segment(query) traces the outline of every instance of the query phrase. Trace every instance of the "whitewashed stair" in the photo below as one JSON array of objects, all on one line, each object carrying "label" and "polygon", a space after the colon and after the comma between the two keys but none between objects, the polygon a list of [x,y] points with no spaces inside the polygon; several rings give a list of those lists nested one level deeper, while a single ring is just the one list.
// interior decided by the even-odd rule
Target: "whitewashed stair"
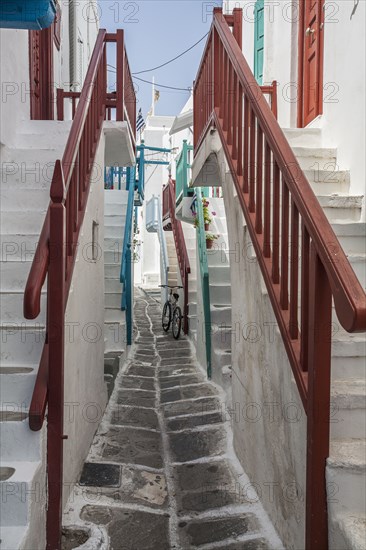
[{"label": "whitewashed stair", "polygon": [[[196,311],[197,303],[197,263],[196,259],[197,255],[196,244],[196,232],[193,226],[182,221],[182,225],[191,271],[189,275],[188,306],[188,316],[189,336],[195,343],[197,335],[197,315]],[[180,280],[180,273],[177,279]],[[183,305],[183,299],[180,304]]]},{"label": "whitewashed stair", "polygon": [[44,432],[31,432],[28,422],[28,412],[45,337],[45,290],[42,294],[42,312],[37,319],[29,321],[23,317],[23,297],[26,282],[49,202],[49,192],[55,160],[62,156],[71,123],[34,121],[23,123],[22,134],[17,136],[16,148],[1,148],[1,162],[0,213],[1,220],[0,295],[0,335],[1,341],[0,370],[0,429],[1,433],[0,466],[0,550],[31,549],[41,547],[44,534],[46,484],[44,456]]},{"label": "whitewashed stair", "polygon": [[[366,381],[366,339],[364,334],[348,334],[342,328],[333,310],[333,320],[335,328],[332,346],[332,411],[330,456],[327,466],[330,548],[334,550],[364,550],[366,546]],[[361,220],[361,212],[364,196],[350,194],[351,175],[347,170],[339,170],[337,163],[337,150],[321,147],[321,131],[317,129],[289,130],[284,130],[296,156],[323,208],[361,284],[366,288],[366,223]]]},{"label": "whitewashed stair", "polygon": [[210,290],[211,325],[212,325],[211,348],[212,376],[214,381],[218,382],[226,391],[228,399],[230,398],[231,378],[231,350],[233,334],[231,315],[231,290],[230,267],[230,252],[228,249],[228,241],[226,219],[223,199],[217,198],[209,198],[210,209],[216,213],[213,219],[211,231],[219,237],[214,242],[213,249],[207,251],[209,272]]},{"label": "whitewashed stair", "polygon": [[[331,396],[332,402],[330,431],[331,435],[330,455],[326,469],[328,490],[329,530],[329,547],[333,550],[365,550],[366,532],[366,387],[365,379],[366,371],[366,338],[364,334],[349,334],[342,329],[333,307],[332,368],[332,379]],[[311,184],[360,282],[366,289],[366,223],[361,220],[362,196],[349,193],[350,175],[346,172],[337,170],[337,150],[321,148],[321,134],[319,129],[285,129],[284,132]],[[269,301],[268,293],[258,267],[258,275],[262,280],[262,297]],[[252,245],[246,252],[250,261],[256,261],[255,253]],[[279,330],[275,329],[276,337],[281,340]],[[329,186],[330,179],[334,187]],[[322,177],[318,178],[320,169]]]},{"label": "whitewashed stair", "polygon": [[179,269],[174,240],[173,233],[171,232],[165,231],[165,236],[167,248],[169,267],[168,278],[168,282],[169,286],[173,286],[178,284],[178,271]]},{"label": "whitewashed stair", "polygon": [[104,325],[105,333],[105,352],[119,352],[122,354],[126,349],[126,325],[125,312],[121,311],[122,292],[123,288],[120,282],[120,274],[128,197],[128,191],[122,190],[104,190],[104,197],[105,206],[104,219],[104,235],[105,303],[105,321]]}]

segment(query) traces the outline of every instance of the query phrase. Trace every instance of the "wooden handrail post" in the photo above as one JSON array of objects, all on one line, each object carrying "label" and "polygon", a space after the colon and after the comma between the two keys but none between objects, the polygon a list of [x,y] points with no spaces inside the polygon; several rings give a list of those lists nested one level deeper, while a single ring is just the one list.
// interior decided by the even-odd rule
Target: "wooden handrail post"
[{"label": "wooden handrail post", "polygon": [[212,43],[213,51],[213,71],[214,79],[213,77],[214,84],[213,88],[214,94],[214,99],[213,103],[214,109],[218,108],[220,105],[220,92],[221,86],[220,77],[221,79],[220,71],[220,67],[219,60],[220,62],[219,53],[219,49],[220,45],[219,38],[217,32],[213,28],[213,45]]},{"label": "wooden handrail post", "polygon": [[62,88],[58,88],[57,91],[57,120],[59,121],[63,121],[64,119],[64,91]]},{"label": "wooden handrail post", "polygon": [[233,11],[233,35],[237,42],[240,48],[242,49],[242,32],[243,16],[242,9],[240,8],[234,8]]},{"label": "wooden handrail post", "polygon": [[116,35],[117,36],[116,43],[116,52],[117,74],[116,91],[117,95],[116,116],[117,121],[124,121],[124,82],[125,66],[124,43],[124,30],[118,29]]},{"label": "wooden handrail post", "polygon": [[47,550],[59,550],[61,543],[62,511],[64,416],[64,338],[65,332],[64,319],[65,297],[65,253],[66,231],[65,186],[61,162],[57,160],[51,188],[50,223],[50,260],[48,274],[48,288],[53,290],[48,295],[48,332],[47,336],[49,345],[48,406],[47,442],[48,466],[48,498],[47,521]]},{"label": "wooden handrail post", "polygon": [[326,461],[329,455],[330,417],[331,346],[331,327],[332,295],[327,275],[313,244],[310,244],[309,284],[309,330],[308,353],[308,396],[307,419],[307,461],[306,484],[306,550],[328,549],[328,529],[326,479],[325,473]]},{"label": "wooden handrail post", "polygon": [[277,82],[275,79],[272,83],[272,87],[271,104],[272,112],[276,119],[278,118],[277,90]]}]

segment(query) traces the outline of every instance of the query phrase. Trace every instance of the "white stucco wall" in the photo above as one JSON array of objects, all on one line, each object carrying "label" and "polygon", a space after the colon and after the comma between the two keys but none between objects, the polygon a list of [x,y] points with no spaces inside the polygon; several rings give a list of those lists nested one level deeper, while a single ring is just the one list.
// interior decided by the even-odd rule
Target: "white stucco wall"
[{"label": "white stucco wall", "polygon": [[[73,24],[73,28],[69,28],[70,35],[73,39],[73,44],[70,43],[68,65],[70,61],[70,67],[74,63],[74,73],[71,77],[74,91],[80,91],[82,83],[85,77],[88,66],[93,50],[99,27],[99,23],[101,15],[101,9],[96,0],[73,0],[73,2],[64,1],[61,8],[69,10],[73,16],[68,22],[67,26]],[[66,82],[70,84],[70,75]]]},{"label": "white stucco wall", "polygon": [[0,144],[13,145],[16,133],[19,132],[21,121],[30,117],[30,109],[29,88],[30,88],[29,77],[28,32],[23,30],[0,29],[0,78],[1,92],[0,115]]},{"label": "white stucco wall", "polygon": [[[104,138],[102,134],[95,160],[96,169],[93,174],[88,204],[79,239],[79,248],[66,313],[65,374],[65,433],[69,437],[64,443],[64,468],[65,499],[68,495],[68,484],[72,484],[76,481],[88,452],[94,434],[102,417],[106,403],[107,397],[104,379],[104,258],[103,254],[104,236]],[[98,222],[98,260],[92,261],[92,232],[93,222]]]}]

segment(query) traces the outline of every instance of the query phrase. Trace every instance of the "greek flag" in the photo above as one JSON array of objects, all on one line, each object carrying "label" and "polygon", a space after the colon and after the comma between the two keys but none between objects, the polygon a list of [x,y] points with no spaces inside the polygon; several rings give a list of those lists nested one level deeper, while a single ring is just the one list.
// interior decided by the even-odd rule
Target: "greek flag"
[{"label": "greek flag", "polygon": [[142,109],[140,108],[139,110],[137,119],[136,124],[136,128],[138,132],[143,130],[145,126],[145,122],[142,113]]}]

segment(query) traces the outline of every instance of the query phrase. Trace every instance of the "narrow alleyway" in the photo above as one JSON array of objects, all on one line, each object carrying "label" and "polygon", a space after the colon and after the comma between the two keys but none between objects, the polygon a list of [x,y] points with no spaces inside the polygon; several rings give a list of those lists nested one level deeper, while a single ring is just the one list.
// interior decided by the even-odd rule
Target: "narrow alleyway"
[{"label": "narrow alleyway", "polygon": [[108,548],[115,550],[161,550],[198,548],[205,550],[217,548],[231,550],[273,550],[283,547],[237,460],[231,446],[230,419],[226,413],[220,390],[207,380],[195,361],[189,341],[183,337],[178,343],[161,329],[161,308],[154,296],[136,290],[135,321],[137,336],[129,360],[117,378],[115,388],[104,417],[96,435],[80,480],[69,500],[64,524],[88,528],[94,542],[89,548]]}]

